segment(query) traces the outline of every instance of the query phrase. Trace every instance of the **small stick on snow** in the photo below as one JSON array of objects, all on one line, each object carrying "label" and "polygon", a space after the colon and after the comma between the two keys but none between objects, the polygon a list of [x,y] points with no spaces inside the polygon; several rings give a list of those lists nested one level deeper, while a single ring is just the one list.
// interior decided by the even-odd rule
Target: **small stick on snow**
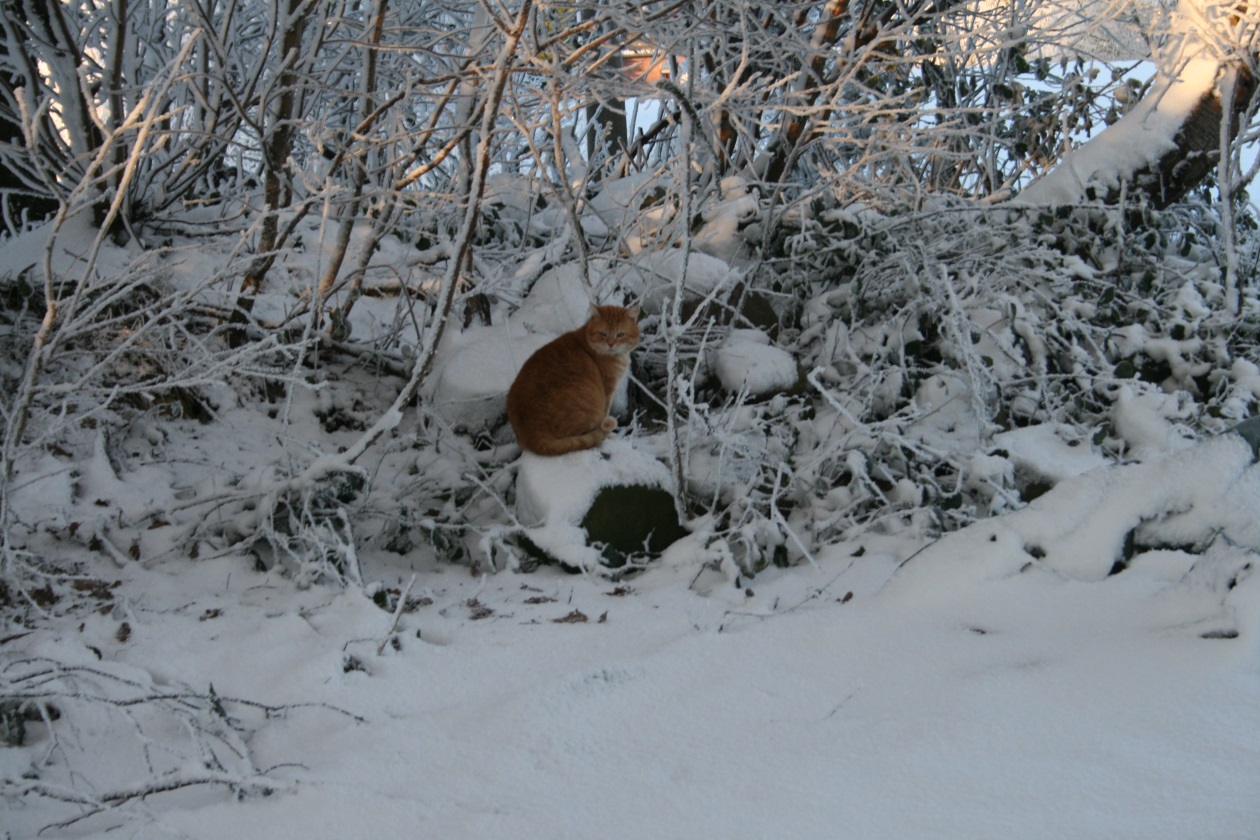
[{"label": "small stick on snow", "polygon": [[100,546],[104,549],[104,553],[113,561],[118,568],[125,568],[131,563],[131,558],[114,544],[106,528],[103,526],[94,533],[94,537],[99,541]]},{"label": "small stick on snow", "polygon": [[378,656],[383,655],[384,650],[389,641],[396,629],[402,613],[403,612],[410,592],[416,580],[417,575],[414,572],[407,585],[400,595],[390,624],[383,638],[378,647],[376,652]]}]

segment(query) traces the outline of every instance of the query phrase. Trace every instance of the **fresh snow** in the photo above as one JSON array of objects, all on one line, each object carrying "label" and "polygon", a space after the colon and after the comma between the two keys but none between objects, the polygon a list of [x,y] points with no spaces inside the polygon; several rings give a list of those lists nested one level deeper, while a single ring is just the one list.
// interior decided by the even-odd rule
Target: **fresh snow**
[{"label": "fresh snow", "polygon": [[[737,585],[673,551],[657,566],[623,583],[555,571],[469,576],[466,570],[382,553],[362,558],[369,577],[395,587],[414,574],[419,606],[390,631],[390,617],[356,588],[295,590],[290,581],[233,555],[191,561],[181,556],[94,570],[118,581],[113,608],[5,640],[5,676],[10,679],[53,658],[123,675],[143,692],[191,688],[278,705],[314,703],[270,720],[227,702],[274,794],[237,799],[215,788],[192,788],[112,810],[48,835],[219,838],[226,836],[677,837],[1059,838],[1063,837],[1248,838],[1260,823],[1260,730],[1253,724],[1260,690],[1260,577],[1253,570],[1260,473],[1246,444],[1232,435],[1147,463],[1087,470],[1022,511],[975,524],[914,552],[902,539],[880,538],[823,549],[814,566],[774,571]],[[37,723],[25,747],[0,749],[0,772],[11,781],[31,771],[50,781],[72,771],[99,791],[126,788],[144,775],[134,726],[153,725],[142,707],[78,719],[73,737],[57,746]],[[1141,523],[1187,541],[1209,537],[1207,552],[1140,551],[1127,571],[1107,577],[1122,532]],[[22,838],[77,811],[30,795],[8,802],[5,831]],[[88,672],[74,679],[85,695],[102,679]],[[1222,600],[1212,578],[1236,576]],[[179,748],[179,724],[172,718],[166,736]],[[158,767],[181,763],[159,750]]]},{"label": "fresh snow", "polygon": [[[25,745],[0,747],[5,833],[11,837],[221,838],[234,836],[506,838],[789,837],[994,840],[1078,837],[1250,840],[1260,825],[1260,573],[1260,465],[1239,435],[1188,441],[1175,395],[1121,393],[1107,433],[1126,445],[1119,464],[1093,440],[1053,422],[998,433],[986,449],[961,439],[979,424],[960,375],[932,375],[917,386],[911,444],[963,450],[971,481],[1021,470],[1053,486],[1040,498],[931,541],[917,527],[875,526],[856,536],[808,543],[795,565],[744,576],[706,519],[644,570],[626,578],[440,559],[441,526],[424,520],[426,504],[492,508],[498,522],[541,521],[576,567],[590,567],[574,518],[597,489],[596,464],[606,453],[636,477],[668,482],[655,439],[628,425],[598,452],[496,465],[432,407],[463,405],[483,421],[529,348],[581,318],[592,294],[567,304],[580,274],[542,271],[537,292],[494,339],[490,327],[450,331],[435,369],[439,384],[407,422],[425,424],[426,447],[410,439],[406,421],[358,464],[370,482],[421,523],[413,545],[366,538],[343,551],[347,585],[263,570],[249,544],[287,469],[309,487],[376,416],[355,406],[388,404],[395,393],[371,373],[339,379],[317,368],[276,407],[220,389],[214,421],[136,419],[109,447],[99,434],[75,462],[53,447],[32,448],[9,491],[29,551],[77,574],[82,600],[32,606],[33,621],[0,631],[0,688],[46,698],[60,718],[27,721]],[[724,470],[753,482],[775,449],[750,418],[775,401],[731,410],[710,446],[687,451],[693,483]],[[681,286],[705,294],[730,281],[731,268],[711,255],[670,251],[615,269],[659,304]],[[423,482],[473,491],[515,479],[516,509],[495,508],[504,493],[434,500]],[[786,384],[790,355],[739,362],[740,371]],[[354,335],[391,321],[393,302],[362,299]],[[843,425],[841,397],[828,396],[801,435]],[[1232,370],[1240,401],[1260,387],[1256,364],[1239,359]],[[819,485],[817,505],[842,505],[849,487]],[[110,805],[108,794],[166,785],[177,788]],[[836,328],[827,340],[838,355],[861,337]],[[722,354],[772,346],[740,333]],[[366,506],[353,526],[376,537],[377,511]],[[282,311],[297,295],[274,283],[268,304]],[[849,453],[854,481],[869,480],[857,445]],[[332,430],[314,419],[337,409],[347,416]],[[231,498],[255,498],[255,509],[231,507]],[[907,480],[887,494],[920,492]]]},{"label": "fresh snow", "polygon": [[762,331],[751,329],[732,329],[720,345],[712,351],[712,366],[721,385],[729,393],[747,392],[751,396],[757,397],[789,390],[798,382],[800,375],[797,363],[790,353],[772,344],[769,336]]}]

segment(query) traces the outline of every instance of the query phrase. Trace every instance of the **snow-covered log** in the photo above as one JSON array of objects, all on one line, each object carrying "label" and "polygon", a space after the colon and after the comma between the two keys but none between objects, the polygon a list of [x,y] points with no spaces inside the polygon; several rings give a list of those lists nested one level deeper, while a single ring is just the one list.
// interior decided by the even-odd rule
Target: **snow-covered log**
[{"label": "snow-covered log", "polygon": [[1232,19],[1228,28],[1218,5],[1195,0],[1181,0],[1169,24],[1168,48],[1155,57],[1158,70],[1147,95],[1128,114],[1064,157],[1057,167],[1017,195],[1017,204],[1060,205],[1097,200],[1114,205],[1125,195],[1143,195],[1160,209],[1179,201],[1218,165],[1222,144],[1221,120],[1228,113],[1227,137],[1233,141],[1256,90],[1254,49],[1230,45],[1230,34],[1245,29]]}]

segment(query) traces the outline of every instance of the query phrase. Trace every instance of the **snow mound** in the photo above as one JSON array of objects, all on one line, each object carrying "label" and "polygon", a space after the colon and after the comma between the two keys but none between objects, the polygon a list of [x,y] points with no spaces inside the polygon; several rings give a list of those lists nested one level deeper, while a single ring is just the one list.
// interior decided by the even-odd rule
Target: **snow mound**
[{"label": "snow mound", "polygon": [[725,283],[732,284],[743,276],[723,260],[698,252],[687,253],[679,249],[668,249],[662,251],[640,254],[635,263],[625,269],[621,279],[622,284],[633,293],[647,314],[658,314],[673,297],[676,289],[681,287],[686,293],[697,296],[705,296]]},{"label": "snow mound", "polygon": [[726,177],[722,183],[722,198],[715,207],[705,209],[703,213],[704,225],[696,234],[694,243],[696,248],[705,253],[734,264],[743,254],[745,248],[740,231],[755,221],[760,211],[757,198],[747,181],[738,177]]},{"label": "snow mound", "polygon": [[529,332],[549,333],[554,336],[573,330],[589,318],[592,304],[596,302],[589,284],[583,279],[580,268],[575,264],[565,264],[542,273],[517,311],[510,316],[509,323]]},{"label": "snow mound", "polygon": [[724,390],[733,394],[745,390],[752,396],[757,397],[787,390],[796,385],[800,376],[796,360],[790,353],[772,344],[769,336],[760,330],[746,329],[733,329],[721,345],[711,352],[711,365]]},{"label": "snow mound", "polygon": [[994,435],[994,444],[1008,453],[1009,460],[1018,468],[1054,483],[1071,478],[1107,464],[1107,460],[1085,442],[1066,440],[1062,437],[1063,429],[1055,424],[1041,424],[1032,426],[1014,429]]},{"label": "snow mound", "polygon": [[601,490],[616,486],[638,486],[664,489],[672,493],[672,478],[666,466],[651,456],[633,447],[628,441],[609,438],[600,447],[558,456],[540,456],[524,451],[519,463],[516,486],[516,509],[518,521],[526,527],[526,535],[536,546],[564,564],[581,569],[594,569],[600,565],[604,555],[598,548],[588,545],[587,533],[580,525]]},{"label": "snow mound", "polygon": [[1150,390],[1140,393],[1125,385],[1120,391],[1111,413],[1116,433],[1129,445],[1132,454],[1138,455],[1183,449],[1193,444],[1188,429],[1177,423],[1191,420],[1194,408],[1186,393],[1167,394],[1161,391]]},{"label": "snow mound", "polygon": [[498,327],[475,327],[458,334],[448,334],[439,354],[438,368],[432,392],[432,404],[437,414],[454,428],[475,431],[488,429],[498,424],[505,412],[506,395],[518,371],[530,355],[553,338],[548,334],[531,334],[523,331]]},{"label": "snow mound", "polygon": [[[1036,570],[1066,580],[1097,582],[1122,571],[1146,549],[1180,545],[1202,551],[1219,540],[1230,546],[1260,547],[1260,525],[1253,513],[1260,508],[1260,465],[1255,464],[1250,446],[1240,435],[1229,434],[1160,459],[1092,471],[1062,482],[1025,508],[993,520],[979,522],[943,538],[906,563],[885,589],[886,594],[918,605],[987,581],[1001,580]],[[1193,555],[1188,554],[1187,566],[1194,563]]]},{"label": "snow mound", "polygon": [[581,221],[588,232],[598,225],[609,231],[616,231],[624,246],[632,253],[638,254],[650,251],[672,219],[674,212],[671,202],[664,200],[665,192],[658,179],[651,172],[645,171],[607,182],[587,203],[587,212]]}]

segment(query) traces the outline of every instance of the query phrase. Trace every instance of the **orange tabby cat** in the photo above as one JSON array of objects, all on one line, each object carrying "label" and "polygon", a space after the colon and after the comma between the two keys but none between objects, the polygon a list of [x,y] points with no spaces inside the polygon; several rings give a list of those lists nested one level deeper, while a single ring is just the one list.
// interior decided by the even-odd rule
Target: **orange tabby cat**
[{"label": "orange tabby cat", "polygon": [[629,354],[639,341],[638,315],[640,307],[593,306],[591,316],[586,324],[546,344],[529,357],[514,380],[507,397],[507,414],[521,448],[539,455],[557,455],[598,446],[616,426],[616,420],[608,415],[614,392],[628,368]]}]

